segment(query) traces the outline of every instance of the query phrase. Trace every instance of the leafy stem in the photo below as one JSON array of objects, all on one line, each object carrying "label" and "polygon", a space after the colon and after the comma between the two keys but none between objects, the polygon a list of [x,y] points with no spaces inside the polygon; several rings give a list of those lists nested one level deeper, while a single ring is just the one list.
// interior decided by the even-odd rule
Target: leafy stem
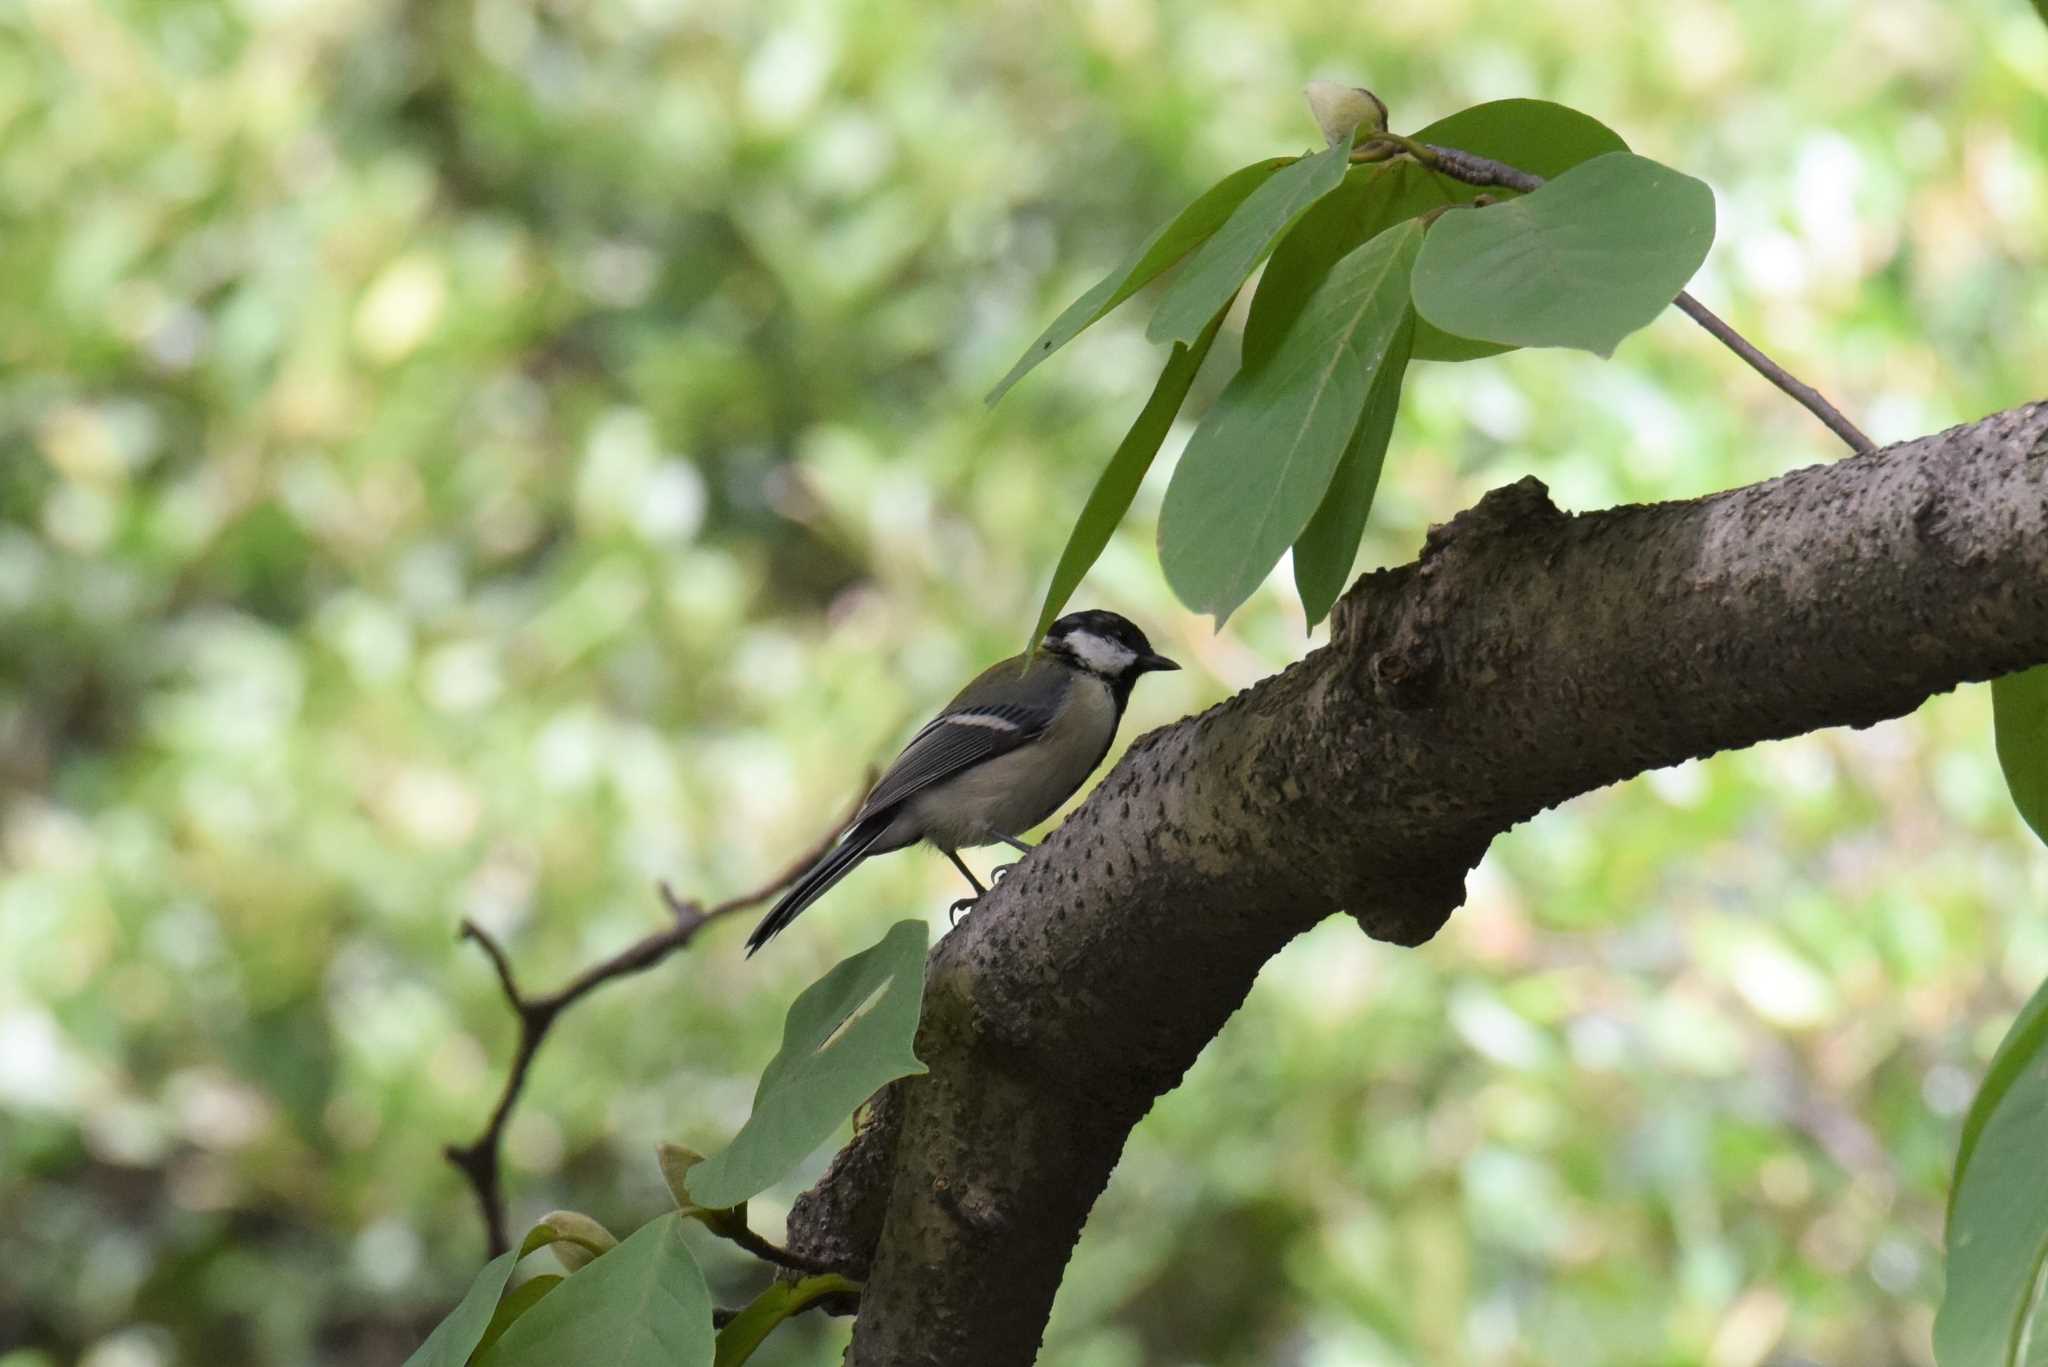
[{"label": "leafy stem", "polygon": [[[1876,450],[1875,443],[1827,398],[1779,365],[1691,294],[1682,290],[1673,301],[1678,308],[1765,378],[1806,409],[1858,454]],[[1419,142],[1396,135],[1378,135],[1371,146],[1405,152],[1438,173],[1469,184],[1502,187],[1526,193],[1542,187],[1546,179],[1500,161],[1455,148]],[[1384,159],[1379,155],[1361,160]]]}]

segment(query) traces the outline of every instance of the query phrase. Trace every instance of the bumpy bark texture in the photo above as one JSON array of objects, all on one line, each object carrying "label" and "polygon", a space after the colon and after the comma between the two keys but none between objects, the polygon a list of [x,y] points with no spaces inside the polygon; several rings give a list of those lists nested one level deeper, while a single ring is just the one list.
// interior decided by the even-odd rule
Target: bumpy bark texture
[{"label": "bumpy bark texture", "polygon": [[1866,725],[1911,711],[1930,694],[2048,660],[2048,404],[2035,404],[1898,446],[1698,500],[1567,516],[1532,478],[1497,491],[1429,537],[1418,562],[1361,578],[1337,607],[1331,645],[1216,708],[1143,737],[1082,807],[932,951],[919,1049],[931,1073],[894,1085],[880,1112],[791,1218],[797,1248],[869,1265],[850,1363],[995,1367],[1032,1362],[1064,1265],[1133,1125],[1177,1081],[1242,1000],[1265,959],[1326,915],[1345,909],[1373,936],[1412,946],[1430,938],[1462,899],[1465,876],[1496,834],[1566,798],[1683,759],[1834,725]]}]

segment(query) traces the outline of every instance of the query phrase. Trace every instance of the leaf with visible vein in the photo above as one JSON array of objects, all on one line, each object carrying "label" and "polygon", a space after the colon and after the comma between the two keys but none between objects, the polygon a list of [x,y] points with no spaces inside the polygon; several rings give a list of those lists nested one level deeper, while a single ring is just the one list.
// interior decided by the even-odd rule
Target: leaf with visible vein
[{"label": "leaf with visible vein", "polygon": [[435,1328],[421,1347],[406,1359],[403,1367],[462,1367],[489,1326],[503,1290],[521,1254],[516,1251],[508,1251],[487,1263],[477,1274],[461,1301]]},{"label": "leaf with visible vein", "polygon": [[711,1367],[714,1349],[710,1295],[702,1276],[683,1240],[683,1217],[672,1211],[652,1221],[556,1287],[515,1322],[482,1361],[484,1367],[560,1367],[564,1364],[603,1363],[610,1367]]},{"label": "leaf with visible vein", "polygon": [[689,1169],[688,1189],[698,1204],[715,1209],[734,1207],[781,1179],[829,1137],[857,1106],[890,1080],[927,1071],[913,1051],[924,984],[927,929],[922,919],[897,922],[877,944],[846,959],[801,993],[788,1009],[781,1046],[762,1074],[749,1119],[725,1149]]},{"label": "leaf with visible vein", "polygon": [[1350,139],[1298,160],[1260,185],[1186,264],[1168,290],[1146,332],[1152,341],[1192,342],[1213,316],[1227,304],[1276,241],[1323,196],[1341,184],[1349,165]]},{"label": "leaf with visible vein", "polygon": [[1380,234],[1339,261],[1311,296],[1269,362],[1232,380],[1192,436],[1166,492],[1159,525],[1160,556],[1169,584],[1188,607],[1215,615],[1219,625],[1254,591],[1307,524],[1323,498],[1365,406],[1368,389],[1407,314],[1408,277],[1423,236],[1421,224],[1411,219]]},{"label": "leaf with visible vein", "polygon": [[1210,237],[1257,188],[1297,158],[1279,157],[1245,166],[1218,182],[1151,235],[1129,257],[1065,309],[1027,349],[985,399],[993,405],[1023,376]]},{"label": "leaf with visible vein", "polygon": [[469,1359],[470,1363],[481,1363],[489,1351],[511,1326],[565,1278],[561,1275],[544,1273],[536,1275],[507,1293],[499,1303],[486,1329]]},{"label": "leaf with visible vein", "polygon": [[1133,500],[1211,347],[1227,310],[1219,312],[1192,346],[1176,344],[1148,400],[1093,487],[1058,562],[1039,615],[1025,648],[1035,647],[1103,551]]},{"label": "leaf with visible vein", "polygon": [[1606,357],[1625,336],[1654,320],[1680,292],[1703,261],[1714,236],[1715,213],[1712,192],[1703,182],[1634,154],[1615,151],[1582,163],[1533,192],[1484,209],[1462,209],[1443,216],[1431,230],[1414,268],[1413,297],[1417,314],[1452,335],[1514,345],[1577,347]]},{"label": "leaf with visible vein", "polygon": [[1414,336],[1414,316],[1411,309],[1405,316],[1395,340],[1372,380],[1364,411],[1320,505],[1294,545],[1293,573],[1306,616],[1306,625],[1311,629],[1327,615],[1348,579],[1381,476]]}]

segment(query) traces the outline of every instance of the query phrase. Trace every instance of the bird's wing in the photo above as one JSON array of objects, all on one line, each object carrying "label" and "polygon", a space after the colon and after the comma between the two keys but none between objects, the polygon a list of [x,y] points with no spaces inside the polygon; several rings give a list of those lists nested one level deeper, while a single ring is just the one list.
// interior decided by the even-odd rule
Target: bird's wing
[{"label": "bird's wing", "polygon": [[994,702],[986,705],[945,713],[924,727],[910,742],[878,782],[860,809],[859,817],[870,816],[896,804],[930,786],[1005,753],[1042,734],[1053,719],[1055,708],[1019,702]]}]

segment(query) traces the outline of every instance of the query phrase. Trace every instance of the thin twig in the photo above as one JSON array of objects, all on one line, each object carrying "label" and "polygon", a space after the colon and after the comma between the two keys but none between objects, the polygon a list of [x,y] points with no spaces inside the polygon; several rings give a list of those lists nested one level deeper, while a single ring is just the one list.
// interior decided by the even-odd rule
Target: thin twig
[{"label": "thin twig", "polygon": [[1789,396],[1806,408],[1855,451],[1859,454],[1877,450],[1875,443],[1829,401],[1810,386],[1790,374],[1766,356],[1731,326],[1688,292],[1681,292],[1675,305]]},{"label": "thin twig", "polygon": [[[1823,395],[1788,372],[1687,292],[1681,292],[1674,301],[1677,307],[1769,381],[1810,412],[1858,454],[1876,450],[1876,444]],[[1364,145],[1372,150],[1359,160],[1382,160],[1388,148],[1407,152],[1431,169],[1468,184],[1498,186],[1526,192],[1542,187],[1544,178],[1507,164],[1463,150],[1399,138],[1385,138]]]},{"label": "thin twig", "polygon": [[842,1268],[777,1245],[759,1235],[743,1223],[717,1231],[744,1250],[765,1261],[790,1269],[812,1275],[841,1272]]},{"label": "thin twig", "polygon": [[[850,812],[821,843],[760,887],[708,907],[695,900],[679,898],[664,881],[657,889],[672,917],[671,924],[584,970],[551,994],[530,998],[521,990],[505,950],[485,929],[465,918],[458,937],[475,941],[489,958],[519,1027],[518,1041],[503,1089],[483,1131],[470,1143],[444,1147],[445,1157],[471,1182],[486,1229],[491,1257],[510,1249],[501,1179],[501,1141],[534,1059],[559,1014],[604,983],[645,971],[688,944],[708,922],[761,904],[784,890],[830,850],[851,817]],[[812,1272],[829,1270],[759,1239],[759,1249],[740,1240],[750,1251],[781,1265]],[[872,786],[872,772],[862,790]]]}]

